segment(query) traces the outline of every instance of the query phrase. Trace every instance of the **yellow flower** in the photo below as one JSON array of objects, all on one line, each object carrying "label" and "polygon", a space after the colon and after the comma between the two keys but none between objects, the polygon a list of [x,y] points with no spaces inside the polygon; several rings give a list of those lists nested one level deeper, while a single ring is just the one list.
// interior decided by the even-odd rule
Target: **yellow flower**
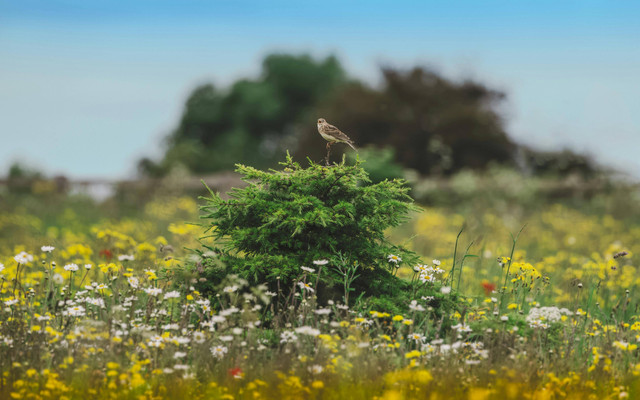
[{"label": "yellow flower", "polygon": [[637,349],[638,346],[635,344],[631,344],[626,342],[620,341],[613,341],[613,346],[621,350],[627,351],[631,352]]},{"label": "yellow flower", "polygon": [[107,369],[111,369],[114,370],[119,368],[121,366],[117,363],[113,362],[108,362],[106,365]]},{"label": "yellow flower", "polygon": [[470,388],[468,396],[468,400],[484,400],[488,399],[492,392],[490,389],[480,388]]},{"label": "yellow flower", "polygon": [[410,359],[419,357],[423,354],[421,352],[417,350],[414,350],[405,354],[405,358]]}]

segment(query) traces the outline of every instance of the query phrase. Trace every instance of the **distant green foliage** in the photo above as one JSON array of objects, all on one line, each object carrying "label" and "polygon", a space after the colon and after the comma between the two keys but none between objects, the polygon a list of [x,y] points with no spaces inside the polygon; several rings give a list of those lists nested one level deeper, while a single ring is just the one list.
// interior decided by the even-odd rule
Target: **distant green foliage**
[{"label": "distant green foliage", "polygon": [[44,174],[33,167],[25,165],[21,163],[13,163],[9,168],[7,175],[7,189],[13,193],[31,193],[33,183],[44,178]]},{"label": "distant green foliage", "polygon": [[[495,164],[516,167],[523,171],[539,174],[556,173],[560,175],[579,173],[587,176],[598,169],[590,158],[576,154],[551,152],[543,154],[514,142],[506,130],[499,106],[505,100],[505,94],[475,80],[453,80],[430,68],[418,66],[407,70],[382,68],[381,85],[374,87],[347,75],[337,58],[314,59],[308,55],[270,54],[263,60],[261,73],[257,78],[237,80],[227,87],[204,84],[196,88],[188,97],[179,123],[166,139],[166,152],[161,160],[145,158],[138,162],[139,170],[146,176],[163,176],[178,166],[184,166],[193,174],[232,169],[236,163],[249,163],[259,168],[274,167],[288,147],[297,161],[304,161],[308,157],[319,163],[325,155],[325,142],[316,132],[316,120],[321,117],[340,128],[360,147],[393,148],[394,152],[391,162],[425,175],[449,175],[465,169],[483,170]],[[334,146],[335,156],[346,150],[348,146]],[[372,181],[377,181],[372,170]]]},{"label": "distant green foliage", "polygon": [[[297,56],[282,54],[273,54],[264,58],[261,75],[256,79],[244,79],[236,81],[227,89],[221,89],[211,84],[205,84],[195,89],[187,99],[180,123],[168,138],[166,153],[159,162],[146,158],[139,162],[138,167],[145,175],[162,176],[178,165],[186,166],[191,172],[199,173],[230,169],[237,163],[250,162],[258,167],[273,166],[282,156],[282,149],[295,139],[295,124],[309,114],[312,107],[345,82],[346,74],[335,57],[328,57],[322,60],[316,60],[307,55]],[[310,122],[314,127],[316,116],[311,116]]]},{"label": "distant green foliage", "polygon": [[560,151],[538,151],[528,148],[523,148],[522,156],[524,163],[527,167],[526,172],[536,176],[549,176],[553,177],[574,176],[580,176],[589,179],[595,178],[602,171],[590,157],[567,149]]},{"label": "distant green foliage", "polygon": [[[403,180],[388,180],[373,184],[357,160],[354,166],[343,163],[327,167],[311,162],[308,168],[304,168],[287,156],[283,171],[263,171],[239,164],[237,170],[249,184],[246,188],[233,190],[231,200],[223,200],[217,193],[206,199],[207,204],[201,207],[212,234],[222,244],[220,248],[211,248],[226,267],[210,262],[205,263],[205,274],[212,285],[231,272],[254,284],[265,283],[273,290],[280,289],[288,293],[302,273],[301,266],[318,268],[312,261],[325,259],[330,262],[320,272],[318,298],[342,298],[344,277],[339,271],[338,266],[358,264],[358,276],[353,283],[354,293],[352,299],[360,295],[396,295],[407,287],[407,283],[393,276],[393,266],[386,260],[389,254],[399,255],[407,262],[418,262],[415,254],[389,242],[385,236],[385,229],[401,224],[415,208]],[[311,283],[315,284],[315,274]]]},{"label": "distant green foliage", "polygon": [[[342,86],[317,108],[317,115],[323,117],[346,133],[359,146],[393,147],[395,151],[395,161],[407,168],[429,175],[446,175],[465,168],[484,169],[491,163],[513,165],[518,146],[507,135],[497,107],[506,95],[477,81],[467,80],[460,82],[449,79],[436,71],[425,67],[417,67],[406,70],[383,68],[381,85],[374,88],[360,82],[351,82]],[[313,134],[316,126],[308,125],[299,148],[304,150],[299,156],[317,159],[322,153]]]},{"label": "distant green foliage", "polygon": [[372,146],[359,149],[359,153],[351,152],[347,156],[350,161],[355,161],[357,156],[364,160],[363,167],[369,176],[369,179],[374,183],[380,182],[386,179],[390,180],[403,178],[404,174],[404,168],[395,161],[395,151],[392,147],[378,148]]}]

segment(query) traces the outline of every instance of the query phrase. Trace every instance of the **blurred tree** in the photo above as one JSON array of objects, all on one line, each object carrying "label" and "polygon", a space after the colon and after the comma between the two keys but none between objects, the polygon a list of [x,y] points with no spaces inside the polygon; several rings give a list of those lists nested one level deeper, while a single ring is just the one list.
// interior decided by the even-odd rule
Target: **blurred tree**
[{"label": "blurred tree", "polygon": [[584,178],[594,178],[602,169],[588,156],[566,149],[559,151],[540,151],[532,149],[528,147],[522,146],[520,154],[520,163],[525,165],[524,169],[527,173],[538,176],[580,176]]},{"label": "blurred tree", "polygon": [[358,153],[352,151],[347,153],[347,160],[351,163],[356,163],[356,157],[362,160],[362,168],[367,172],[370,180],[374,183],[378,183],[387,179],[391,180],[405,177],[405,170],[401,165],[394,161],[395,157],[395,151],[392,147],[378,148],[372,146],[368,146],[360,149]]},{"label": "blurred tree", "polygon": [[44,174],[36,168],[20,163],[16,162],[10,165],[7,175],[7,187],[11,193],[31,193],[33,183],[44,179]]},{"label": "blurred tree", "polygon": [[[349,80],[337,59],[331,56],[319,61],[307,55],[298,56],[275,54],[264,58],[261,75],[256,79],[241,79],[223,91],[209,83],[196,88],[187,99],[180,123],[167,138],[166,152],[160,162],[145,158],[138,163],[139,170],[146,176],[164,176],[173,168],[182,165],[194,174],[233,169],[236,163],[249,164],[257,168],[273,167],[283,152],[291,150],[296,160],[301,161],[308,157],[320,163],[325,155],[325,142],[316,132],[316,120],[321,117],[337,126],[354,140],[357,146],[393,150],[378,154],[368,152],[371,157],[385,156],[375,164],[398,165],[429,175],[447,175],[465,168],[482,169],[493,163],[511,166],[536,173],[578,171],[592,171],[595,167],[588,158],[564,153],[540,153],[515,144],[506,133],[497,107],[506,95],[472,80],[458,82],[447,79],[430,69],[417,67],[410,70],[382,69],[383,81],[378,89],[355,80]],[[332,157],[334,161],[340,160],[340,151],[350,151],[345,145],[335,145]]]},{"label": "blurred tree", "polygon": [[[452,82],[427,69],[415,68],[406,72],[389,69],[383,69],[384,82],[380,90],[370,88],[360,83],[350,83],[318,106],[316,114],[325,118],[345,132],[360,146],[370,145],[395,148],[397,162],[425,174],[440,174],[454,172],[462,168],[483,168],[492,162],[511,163],[516,146],[508,137],[502,125],[502,121],[495,108],[496,104],[504,98],[504,94],[490,89],[479,83],[470,81],[459,83]],[[310,127],[304,135],[297,154],[311,154],[313,159],[317,159],[323,154],[322,139],[312,134],[315,127]]]},{"label": "blurred tree", "polygon": [[292,146],[294,123],[345,81],[346,75],[336,58],[331,57],[318,61],[306,55],[298,56],[276,54],[266,57],[263,62],[261,76],[256,80],[245,79],[236,82],[225,92],[210,84],[203,85],[195,89],[187,100],[180,124],[168,137],[166,154],[159,163],[147,158],[140,161],[138,165],[140,171],[146,175],[157,176],[166,174],[171,168],[179,164],[185,165],[190,171],[200,173],[233,168],[234,163],[249,163],[257,167],[275,165],[274,159],[281,155],[275,152]]}]

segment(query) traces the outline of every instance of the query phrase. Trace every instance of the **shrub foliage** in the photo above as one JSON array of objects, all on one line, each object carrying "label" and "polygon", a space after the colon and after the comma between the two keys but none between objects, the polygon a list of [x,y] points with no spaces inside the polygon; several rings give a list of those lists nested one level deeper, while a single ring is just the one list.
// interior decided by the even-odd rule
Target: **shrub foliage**
[{"label": "shrub foliage", "polygon": [[224,266],[217,262],[207,263],[206,274],[209,282],[215,284],[227,274],[233,273],[255,284],[263,283],[273,289],[287,292],[294,288],[302,266],[314,267],[313,261],[325,259],[330,262],[319,273],[320,298],[332,297],[343,286],[345,267],[357,268],[357,277],[352,284],[358,295],[391,295],[403,285],[393,274],[394,265],[387,261],[388,254],[397,254],[407,261],[416,260],[415,254],[389,242],[385,236],[385,229],[402,224],[416,207],[407,193],[409,189],[403,180],[387,180],[373,184],[357,159],[353,166],[343,162],[327,167],[309,161],[309,166],[305,169],[288,155],[282,170],[262,171],[245,165],[237,165],[237,170],[249,184],[246,188],[232,190],[228,201],[211,192],[202,208],[209,229],[219,246],[208,248],[215,252]]}]

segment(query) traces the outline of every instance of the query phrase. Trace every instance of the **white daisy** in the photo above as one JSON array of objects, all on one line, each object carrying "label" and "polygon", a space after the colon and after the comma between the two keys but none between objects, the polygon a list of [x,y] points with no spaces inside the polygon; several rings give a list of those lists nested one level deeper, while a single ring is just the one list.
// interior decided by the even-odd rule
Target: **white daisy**
[{"label": "white daisy", "polygon": [[73,263],[72,263],[65,265],[64,268],[67,271],[71,271],[73,272],[78,271],[79,268],[77,264]]},{"label": "white daisy", "polygon": [[210,350],[213,356],[221,360],[228,351],[228,348],[225,346],[219,345],[217,346],[211,347],[211,349]]},{"label": "white daisy", "polygon": [[31,255],[23,251],[13,257],[15,261],[20,264],[27,264],[33,261],[34,257]]}]

